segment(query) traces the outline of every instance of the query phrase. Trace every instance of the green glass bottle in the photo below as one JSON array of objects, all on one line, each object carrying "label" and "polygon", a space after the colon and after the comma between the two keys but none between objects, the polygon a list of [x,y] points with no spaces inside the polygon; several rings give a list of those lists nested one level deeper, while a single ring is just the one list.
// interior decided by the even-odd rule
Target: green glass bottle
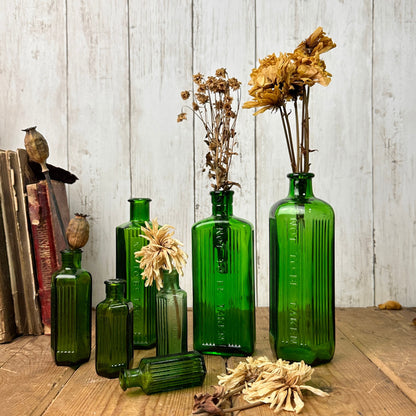
[{"label": "green glass bottle", "polygon": [[151,200],[147,198],[133,198],[128,200],[130,204],[130,221],[117,227],[116,228],[116,277],[127,281],[127,299],[133,303],[134,310],[133,315],[133,344],[135,348],[150,348],[156,345],[156,291],[155,284],[149,287],[145,287],[145,283],[141,276],[142,271],[134,255],[134,253],[140,250],[144,245],[149,244],[147,240],[139,236],[142,234],[141,227],[145,225],[145,221],[149,221],[149,205]]},{"label": "green glass bottle", "polygon": [[334,212],[329,204],[314,197],[312,186],[313,173],[288,174],[290,182],[288,197],[273,205],[270,211],[269,225],[270,229],[270,337],[271,347],[279,358],[292,361],[304,360],[307,364],[314,365],[330,361],[333,357],[335,346],[334,295]]},{"label": "green glass bottle", "polygon": [[112,279],[105,281],[106,289],[106,299],[97,305],[96,312],[96,341],[95,364],[97,374],[104,377],[111,378],[118,377],[121,369],[131,367],[133,356],[133,304],[125,299],[126,281],[119,279]]},{"label": "green glass bottle", "polygon": [[177,270],[173,269],[171,273],[167,270],[163,271],[163,287],[156,295],[157,336],[156,353],[159,356],[187,352],[187,293],[179,287],[179,276]]},{"label": "green glass bottle", "polygon": [[92,281],[90,273],[81,268],[82,249],[76,249],[74,250],[65,250],[61,251],[62,261],[62,268],[52,275],[51,286],[51,348],[56,365],[63,365],[72,366],[80,364],[89,360],[91,349],[91,291]]},{"label": "green glass bottle", "polygon": [[193,331],[194,349],[206,354],[217,354],[227,356],[244,356],[253,354],[255,339],[255,296],[254,287],[253,228],[250,223],[234,216],[232,208],[233,198],[233,191],[216,191],[211,193],[212,207],[212,216],[195,223],[192,228],[193,301]]},{"label": "green glass bottle", "polygon": [[202,355],[194,350],[186,353],[170,355],[169,356],[144,358],[140,361],[138,368],[128,370],[126,369],[120,372],[119,380],[121,388],[125,390],[132,387],[141,387],[146,394],[151,394],[202,385],[206,374],[206,369],[204,359]]}]

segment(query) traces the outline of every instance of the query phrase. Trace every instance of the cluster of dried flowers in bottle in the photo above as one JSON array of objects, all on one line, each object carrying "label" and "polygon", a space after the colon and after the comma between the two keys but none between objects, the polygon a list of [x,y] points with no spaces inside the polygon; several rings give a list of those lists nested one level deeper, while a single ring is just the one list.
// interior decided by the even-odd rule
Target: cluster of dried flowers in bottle
[{"label": "cluster of dried flowers in bottle", "polygon": [[[234,185],[239,186],[239,184],[229,180],[229,172],[232,156],[237,155],[235,148],[237,143],[235,127],[240,105],[241,97],[240,82],[234,77],[229,77],[225,68],[221,68],[216,70],[215,76],[209,76],[205,79],[203,75],[199,73],[192,76],[197,89],[194,95],[189,91],[184,91],[180,94],[183,100],[187,100],[193,95],[193,99],[192,106],[187,106],[196,116],[202,123],[206,131],[205,142],[209,149],[206,155],[206,160],[205,164],[208,169],[209,178],[213,180],[212,186],[215,191],[224,190],[228,190]],[[180,122],[186,119],[186,113],[183,112],[178,115],[177,121]]]},{"label": "cluster of dried flowers in bottle", "polygon": [[[313,369],[302,361],[290,363],[280,359],[274,362],[269,361],[266,357],[260,357],[256,359],[248,357],[245,362],[240,362],[235,369],[228,369],[228,374],[219,376],[219,385],[214,387],[214,394],[202,393],[195,395],[194,400],[193,414],[217,415],[222,416],[228,413],[266,404],[277,413],[282,410],[300,413],[304,406],[303,397],[301,390],[308,390],[319,396],[329,396],[325,391],[304,384],[311,379]],[[237,407],[227,408],[230,399],[240,394],[248,404]]]},{"label": "cluster of dried flowers in bottle", "polygon": [[146,278],[145,286],[151,286],[154,280],[158,291],[163,287],[163,270],[167,270],[171,273],[174,267],[180,275],[183,275],[183,267],[186,263],[187,256],[179,246],[184,246],[180,241],[172,237],[174,233],[175,227],[168,225],[164,225],[160,228],[156,217],[149,223],[145,221],[145,227],[141,227],[143,234],[141,236],[150,242],[140,250],[134,253],[136,260],[140,265],[143,270],[142,275],[144,280]]},{"label": "cluster of dried flowers in bottle", "polygon": [[[278,57],[274,54],[268,56],[260,61],[260,66],[252,71],[249,85],[253,86],[248,92],[254,99],[243,104],[243,108],[260,107],[253,115],[259,114],[267,110],[279,111],[281,116],[292,169],[293,173],[308,172],[310,167],[309,158],[310,149],[309,132],[309,101],[310,87],[318,83],[326,87],[331,82],[331,74],[327,72],[325,62],[320,58],[321,54],[335,48],[335,44],[319,26],[312,34],[295,49],[293,53],[281,53]],[[287,103],[293,101],[295,120],[295,133],[288,118],[291,112],[287,107]],[[301,110],[298,109],[298,99],[302,102]]]}]

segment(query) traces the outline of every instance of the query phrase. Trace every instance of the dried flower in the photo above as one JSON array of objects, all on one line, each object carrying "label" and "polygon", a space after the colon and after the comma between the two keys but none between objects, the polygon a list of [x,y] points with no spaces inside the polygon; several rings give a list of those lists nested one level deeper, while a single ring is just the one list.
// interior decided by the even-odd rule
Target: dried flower
[{"label": "dried flower", "polygon": [[188,91],[182,91],[181,94],[181,96],[183,100],[187,100],[190,96],[190,92]]},{"label": "dried flower", "polygon": [[87,215],[79,213],[75,213],[73,218],[69,221],[69,223],[66,231],[66,235],[68,242],[71,249],[78,249],[83,247],[88,242],[89,236],[89,225],[87,219],[86,220]]},{"label": "dried flower", "polygon": [[386,302],[378,305],[378,308],[384,310],[382,309],[391,310],[400,310],[402,307],[400,303],[396,301],[390,300]]},{"label": "dried flower", "polygon": [[[239,184],[228,179],[232,156],[237,155],[234,149],[237,144],[235,129],[236,122],[240,105],[241,92],[240,88],[241,84],[235,77],[229,78],[225,68],[220,68],[215,71],[216,76],[209,76],[205,79],[201,73],[198,73],[193,76],[194,83],[198,86],[197,91],[194,95],[192,107],[188,107],[202,122],[206,132],[205,141],[209,150],[206,156],[206,161],[205,165],[208,169],[208,177],[214,181],[212,185],[215,191],[222,190],[229,190],[233,185],[240,186]],[[183,112],[178,117],[178,122],[185,119]]]},{"label": "dried flower", "polygon": [[[318,27],[306,40],[300,43],[293,53],[282,53],[277,57],[274,53],[260,60],[260,66],[252,70],[249,83],[251,87],[249,93],[254,99],[243,104],[243,108],[258,108],[254,115],[262,113],[268,110],[279,111],[281,116],[292,169],[293,172],[309,172],[309,153],[313,150],[309,149],[309,99],[310,87],[318,83],[326,87],[331,82],[331,74],[326,71],[325,63],[319,55],[332,49],[337,45],[326,35],[322,28]],[[295,146],[289,116],[291,112],[287,110],[287,103],[293,101],[295,120],[296,142]],[[302,101],[301,116],[298,112],[298,100]]]},{"label": "dried flower", "polygon": [[181,113],[177,116],[177,122],[180,122],[187,119],[187,117],[186,113],[183,112]]},{"label": "dried flower", "polygon": [[144,280],[146,278],[145,286],[151,286],[155,280],[157,289],[160,290],[163,286],[163,279],[161,271],[166,270],[170,272],[175,268],[181,276],[184,273],[182,268],[186,263],[187,254],[179,247],[183,245],[179,240],[172,238],[174,231],[174,227],[167,225],[160,227],[156,217],[151,223],[145,222],[145,227],[140,227],[143,233],[142,237],[149,241],[147,245],[142,247],[140,251],[134,253],[136,260],[140,265],[143,270],[142,275]]}]

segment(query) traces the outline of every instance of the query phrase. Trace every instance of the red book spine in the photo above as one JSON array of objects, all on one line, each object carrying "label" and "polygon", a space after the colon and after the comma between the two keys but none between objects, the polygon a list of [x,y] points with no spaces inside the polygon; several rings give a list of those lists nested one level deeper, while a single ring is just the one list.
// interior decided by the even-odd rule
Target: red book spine
[{"label": "red book spine", "polygon": [[51,298],[50,294],[51,280],[52,275],[59,267],[58,259],[56,251],[51,211],[49,203],[47,187],[45,183],[38,183],[27,186],[28,197],[29,214],[31,225],[33,245],[35,254],[37,277],[39,291],[38,291],[41,308],[42,321],[44,326],[44,334],[50,334],[51,306]]}]

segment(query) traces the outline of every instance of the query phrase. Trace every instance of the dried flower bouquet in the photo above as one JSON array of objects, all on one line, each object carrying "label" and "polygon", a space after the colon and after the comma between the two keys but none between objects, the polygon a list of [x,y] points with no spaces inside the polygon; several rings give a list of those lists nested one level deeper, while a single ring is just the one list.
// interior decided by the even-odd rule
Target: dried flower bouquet
[{"label": "dried flower bouquet", "polygon": [[[333,49],[336,45],[323,31],[322,27],[318,27],[306,40],[300,43],[293,53],[282,53],[277,57],[274,53],[261,60],[258,68],[253,69],[249,83],[252,87],[248,92],[254,99],[243,104],[243,108],[259,108],[253,115],[257,115],[268,110],[280,112],[292,170],[294,173],[309,172],[310,164],[309,160],[310,146],[309,123],[309,106],[310,88],[317,83],[327,87],[331,80],[331,74],[327,72],[325,62],[320,58],[321,54]],[[288,102],[293,102],[295,121],[294,133],[289,117],[292,113],[288,108]],[[301,101],[301,108],[299,109],[298,101]]]},{"label": "dried flower bouquet", "polygon": [[[229,180],[229,172],[232,156],[237,155],[235,148],[237,144],[235,127],[240,106],[241,97],[240,82],[234,77],[229,77],[225,68],[221,68],[216,70],[215,76],[209,76],[205,79],[201,73],[195,74],[193,80],[197,88],[196,92],[192,94],[190,91],[184,91],[180,94],[183,100],[187,100],[193,95],[192,106],[184,106],[192,111],[195,115],[202,123],[206,132],[205,141],[208,147],[205,164],[208,170],[208,177],[214,181],[211,185],[215,191],[224,190],[229,190],[233,186],[241,186],[237,183]],[[177,121],[180,122],[186,119],[186,112],[181,112],[178,116]]]}]

